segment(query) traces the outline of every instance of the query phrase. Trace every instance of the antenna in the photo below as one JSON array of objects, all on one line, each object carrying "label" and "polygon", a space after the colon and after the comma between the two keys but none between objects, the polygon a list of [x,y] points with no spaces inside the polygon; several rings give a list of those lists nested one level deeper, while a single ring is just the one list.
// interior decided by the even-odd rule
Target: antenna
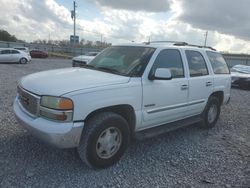
[{"label": "antenna", "polygon": [[205,37],[204,47],[206,47],[208,34],[208,30],[207,32],[206,30]]}]

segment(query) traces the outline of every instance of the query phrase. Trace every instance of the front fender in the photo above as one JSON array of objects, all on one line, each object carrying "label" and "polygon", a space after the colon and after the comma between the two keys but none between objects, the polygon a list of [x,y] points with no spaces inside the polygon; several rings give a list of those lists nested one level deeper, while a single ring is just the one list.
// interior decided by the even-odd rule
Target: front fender
[{"label": "front fender", "polygon": [[134,108],[135,112],[141,111],[142,95],[141,79],[137,78],[133,78],[129,83],[123,84],[114,85],[106,87],[101,88],[97,88],[91,91],[85,91],[70,93],[64,96],[72,99],[74,103],[74,110],[73,121],[79,121],[83,120],[92,112],[99,109],[112,106],[124,104],[130,105]]}]

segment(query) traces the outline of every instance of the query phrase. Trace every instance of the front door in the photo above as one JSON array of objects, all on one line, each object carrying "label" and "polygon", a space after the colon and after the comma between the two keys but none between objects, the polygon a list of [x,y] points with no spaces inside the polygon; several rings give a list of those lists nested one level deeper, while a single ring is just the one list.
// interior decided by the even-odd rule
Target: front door
[{"label": "front door", "polygon": [[12,61],[12,57],[11,50],[2,50],[0,56],[0,62],[11,62]]},{"label": "front door", "polygon": [[172,78],[171,80],[150,80],[146,77],[142,79],[143,93],[143,102],[142,106],[143,120],[142,126],[138,129],[142,129],[159,125],[181,119],[185,116],[187,110],[188,94],[188,80],[185,76],[184,68],[182,58],[179,50],[173,49],[164,49],[158,54],[152,67],[150,72],[154,71],[158,68],[168,68],[171,70]]}]

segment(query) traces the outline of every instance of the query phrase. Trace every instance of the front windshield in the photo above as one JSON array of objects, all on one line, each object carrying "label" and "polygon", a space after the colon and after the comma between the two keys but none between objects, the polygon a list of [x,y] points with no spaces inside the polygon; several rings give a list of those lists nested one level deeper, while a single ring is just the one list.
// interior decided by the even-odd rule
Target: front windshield
[{"label": "front windshield", "polygon": [[154,48],[148,47],[126,46],[115,46],[106,49],[90,62],[88,65],[89,66],[98,70],[105,71],[116,74],[118,74],[126,76],[141,76],[151,57],[155,50]]}]

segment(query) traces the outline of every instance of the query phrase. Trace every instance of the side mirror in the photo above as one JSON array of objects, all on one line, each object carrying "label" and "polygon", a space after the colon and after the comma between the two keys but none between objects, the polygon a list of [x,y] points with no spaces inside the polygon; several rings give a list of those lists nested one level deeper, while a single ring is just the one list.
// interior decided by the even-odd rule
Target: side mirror
[{"label": "side mirror", "polygon": [[172,79],[172,75],[170,69],[166,68],[157,68],[154,73],[153,71],[149,76],[149,80],[170,80]]}]

